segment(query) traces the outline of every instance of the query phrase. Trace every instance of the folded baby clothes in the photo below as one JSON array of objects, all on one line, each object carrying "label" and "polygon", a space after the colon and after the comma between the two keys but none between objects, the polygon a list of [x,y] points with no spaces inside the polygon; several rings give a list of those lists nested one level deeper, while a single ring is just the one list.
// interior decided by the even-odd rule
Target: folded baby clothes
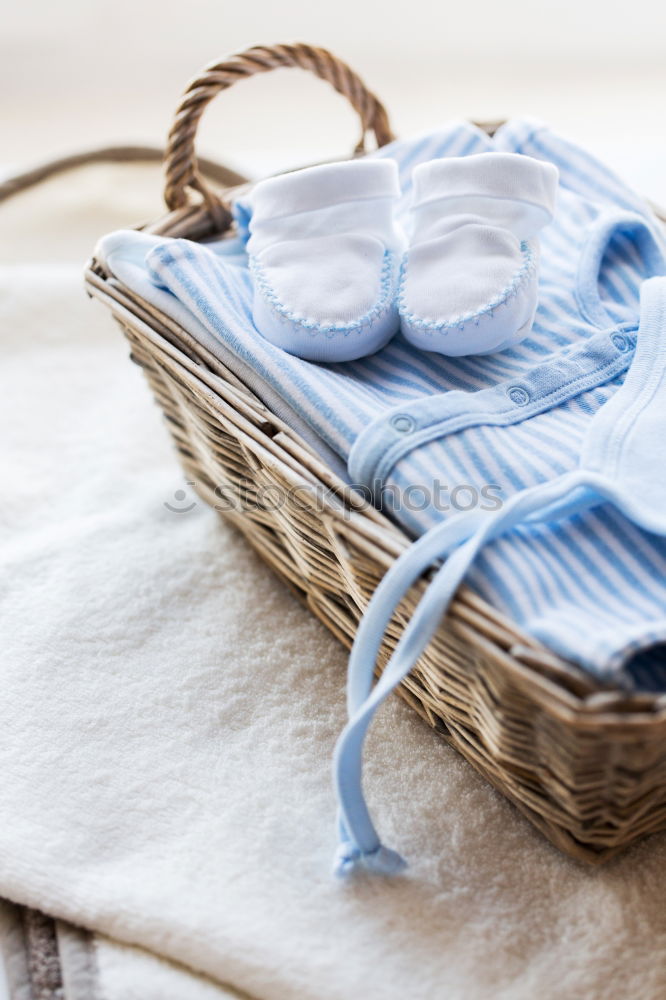
[{"label": "folded baby clothes", "polygon": [[413,173],[414,193],[410,246],[404,260],[399,297],[401,328],[406,339],[419,348],[454,356],[500,352],[525,337],[531,328],[537,306],[539,245],[535,234],[552,219],[559,172],[553,164],[515,153],[485,153],[470,156],[441,158],[419,165]]},{"label": "folded baby clothes", "polygon": [[314,361],[346,361],[377,352],[398,330],[396,295],[404,238],[393,218],[393,208],[399,194],[398,171],[394,161],[364,159],[307,168],[260,182],[251,192],[248,251],[250,268],[254,277],[253,322],[266,339],[290,353]]},{"label": "folded baby clothes", "polygon": [[[515,121],[503,125],[491,139],[469,124],[457,124],[420,138],[393,143],[372,157],[397,161],[402,192],[394,213],[402,225],[408,224],[415,167],[433,159],[497,152],[530,156],[559,168],[560,183],[554,221],[542,230],[538,309],[531,329],[523,341],[495,354],[457,358],[420,350],[398,333],[377,354],[344,363],[313,364],[278,349],[256,330],[252,321],[253,282],[243,250],[251,223],[252,204],[243,198],[236,206],[240,239],[212,245],[142,236],[145,265],[132,273],[137,292],[159,297],[162,309],[189,315],[256,375],[255,392],[280,396],[285,411],[308,425],[321,443],[345,461],[349,478],[417,540],[386,576],[359,631],[350,667],[349,698],[350,724],[337,749],[336,779],[341,805],[339,871],[365,867],[396,868],[400,858],[382,849],[361,793],[361,749],[374,709],[411,666],[462,579],[526,631],[593,674],[631,686],[637,654],[656,671],[666,645],[666,542],[661,521],[627,500],[629,490],[640,491],[653,474],[644,452],[637,469],[624,461],[635,444],[628,431],[638,385],[654,367],[647,394],[662,402],[664,360],[658,346],[665,329],[663,286],[647,280],[666,273],[666,251],[660,227],[648,206],[602,165],[537,122]],[[374,650],[396,602],[421,568],[444,556],[446,561],[422,601],[392,663],[373,689]],[[618,457],[596,462],[597,447],[615,455],[610,420],[591,423],[615,399],[627,423],[618,440]],[[118,234],[115,239],[111,270],[134,251],[138,234]],[[655,409],[643,409],[641,436],[654,442]],[[645,345],[636,378],[627,378],[640,343]]]}]

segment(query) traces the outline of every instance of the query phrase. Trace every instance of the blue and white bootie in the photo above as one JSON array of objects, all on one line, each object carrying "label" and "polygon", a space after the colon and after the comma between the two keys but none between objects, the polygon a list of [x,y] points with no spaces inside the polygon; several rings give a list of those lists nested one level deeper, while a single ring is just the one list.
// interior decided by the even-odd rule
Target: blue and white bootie
[{"label": "blue and white bootie", "polygon": [[442,158],[418,165],[413,172],[414,198],[411,213],[412,228],[409,248],[404,261],[399,296],[400,325],[405,338],[420,349],[450,356],[485,354],[503,350],[525,338],[531,329],[537,305],[539,248],[536,233],[552,219],[559,173],[553,164],[515,153],[483,153],[461,157]]},{"label": "blue and white bootie", "polygon": [[270,342],[296,356],[318,362],[341,362],[372,354],[385,345],[398,330],[397,291],[401,259],[406,242],[394,220],[394,206],[400,192],[397,166],[394,160],[364,159],[311,167],[262,181],[253,189],[248,200],[250,237],[247,246],[254,283],[253,318],[258,331]]}]

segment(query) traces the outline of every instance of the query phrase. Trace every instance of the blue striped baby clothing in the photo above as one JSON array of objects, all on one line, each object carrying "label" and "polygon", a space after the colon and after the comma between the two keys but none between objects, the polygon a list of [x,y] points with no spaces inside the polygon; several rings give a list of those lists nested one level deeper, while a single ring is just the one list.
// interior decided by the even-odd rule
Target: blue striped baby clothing
[{"label": "blue striped baby clothing", "polygon": [[[492,138],[465,122],[416,139],[398,141],[376,153],[398,160],[403,195],[397,211],[406,225],[412,167],[436,156],[469,154],[489,150],[521,152],[553,161],[561,171],[556,220],[543,231],[539,307],[531,335],[519,346],[496,355],[452,359],[412,348],[399,335],[376,355],[343,364],[317,365],[295,358],[267,343],[250,325],[251,281],[237,244],[207,248],[184,241],[162,240],[147,255],[153,281],[169,304],[174,298],[308,424],[327,447],[348,463],[349,480],[373,491],[385,508],[415,537],[458,512],[503,504],[515,493],[577,467],[582,436],[592,416],[620,387],[634,354],[638,325],[640,283],[648,276],[665,272],[663,239],[647,205],[593,158],[537,123],[512,120]],[[469,571],[468,583],[525,629],[565,657],[598,674],[618,674],[631,652],[666,639],[666,546],[605,507],[542,529],[521,528],[485,547]],[[241,233],[247,233],[242,202],[237,208]]]},{"label": "blue striped baby clothing", "polygon": [[[492,150],[522,153],[554,163],[560,170],[560,184],[555,221],[543,230],[539,304],[532,332],[521,344],[497,354],[454,359],[413,348],[399,335],[374,356],[340,364],[317,365],[289,356],[262,339],[251,325],[251,282],[241,248],[247,233],[247,202],[236,204],[240,240],[204,247],[186,241],[149,238],[118,234],[99,250],[119,275],[133,253],[136,267],[131,276],[142,295],[151,281],[155,303],[203,329],[259,378],[259,393],[273,394],[315,434],[322,447],[345,462],[349,480],[370,493],[416,540],[379,585],[360,628],[350,662],[348,697],[350,720],[336,750],[335,773],[341,807],[339,872],[361,865],[389,872],[400,866],[401,858],[381,846],[360,790],[363,738],[378,704],[409,670],[426,645],[462,579],[536,638],[592,673],[625,684],[662,683],[666,629],[666,519],[658,510],[666,490],[661,473],[666,427],[666,281],[666,248],[659,224],[648,206],[601,164],[539,123],[517,120],[501,126],[493,138],[464,122],[415,139],[399,141],[373,154],[397,159],[403,192],[397,215],[407,223],[412,168],[437,156],[461,156]],[[393,610],[413,580],[435,560],[447,557],[426,591],[380,682],[371,687],[376,653]],[[147,273],[136,261],[145,255]]]}]

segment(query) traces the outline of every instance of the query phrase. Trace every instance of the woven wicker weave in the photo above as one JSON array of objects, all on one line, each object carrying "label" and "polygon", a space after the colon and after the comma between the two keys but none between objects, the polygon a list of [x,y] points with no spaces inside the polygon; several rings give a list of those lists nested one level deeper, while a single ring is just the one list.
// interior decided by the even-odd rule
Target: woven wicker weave
[{"label": "woven wicker weave", "polygon": [[[605,687],[544,649],[466,588],[462,588],[432,643],[399,690],[403,697],[562,850],[589,863],[603,860],[637,838],[666,827],[666,695],[630,695]],[[174,322],[137,297],[93,261],[86,271],[87,290],[110,308],[130,341],[132,358],[143,369],[166,419],[188,479],[194,482],[201,497],[233,521],[261,556],[344,644],[349,645],[378,580],[409,542],[403,531],[349,490],[297,435],[268,410],[253,393]],[[198,240],[225,233],[231,221],[224,199],[207,186],[198,170],[194,150],[195,128],[206,104],[217,93],[241,78],[279,66],[299,66],[315,72],[348,98],[361,118],[362,138],[355,152],[363,152],[366,133],[372,130],[380,146],[392,137],[385,110],[349,68],[325,51],[300,44],[255,48],[209,67],[190,84],[177,111],[166,157],[166,201],[170,212],[149,231]],[[426,583],[422,580],[401,604],[385,637],[379,668],[385,664]]]}]

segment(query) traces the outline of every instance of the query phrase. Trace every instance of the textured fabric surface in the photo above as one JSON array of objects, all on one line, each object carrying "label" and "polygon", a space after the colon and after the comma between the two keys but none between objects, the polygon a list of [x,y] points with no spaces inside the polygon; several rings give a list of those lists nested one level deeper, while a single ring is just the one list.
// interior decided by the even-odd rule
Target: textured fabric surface
[{"label": "textured fabric surface", "polygon": [[0,898],[0,1000],[32,1000],[32,992],[28,962],[28,955],[22,908]]},{"label": "textured fabric surface", "polygon": [[88,931],[61,920],[56,920],[38,911],[0,900],[0,1000],[253,1000],[248,995],[199,975],[170,961],[135,947],[121,944],[103,935]]},{"label": "textured fabric surface", "polygon": [[[347,1000],[361,992],[370,1000],[524,1000],[578,997],[590,1000],[660,999],[666,988],[666,838],[653,837],[600,870],[589,870],[561,856],[402,703],[392,698],[378,716],[369,759],[368,787],[389,833],[401,826],[400,847],[415,860],[408,874],[389,885],[377,880],[340,887],[328,877],[334,810],[328,759],[343,716],[345,653],[249,552],[245,543],[198,503],[189,513],[173,514],[162,505],[190,506],[173,495],[184,483],[157,411],[114,323],[81,293],[81,246],[68,265],[2,269],[0,295],[3,337],[0,402],[3,408],[2,691],[0,702],[0,893],[184,963],[264,1000]],[[77,182],[80,207],[110,187]],[[116,175],[112,191],[131,190],[131,170]],[[183,989],[176,1000],[200,997]]]},{"label": "textured fabric surface", "polygon": [[[102,935],[93,935],[93,945],[96,969],[96,985],[99,996],[95,1000],[261,1000],[225,984],[217,983],[143,949],[121,944]],[[94,1000],[89,997],[80,1000]],[[68,995],[63,1000],[71,1000]]]}]

